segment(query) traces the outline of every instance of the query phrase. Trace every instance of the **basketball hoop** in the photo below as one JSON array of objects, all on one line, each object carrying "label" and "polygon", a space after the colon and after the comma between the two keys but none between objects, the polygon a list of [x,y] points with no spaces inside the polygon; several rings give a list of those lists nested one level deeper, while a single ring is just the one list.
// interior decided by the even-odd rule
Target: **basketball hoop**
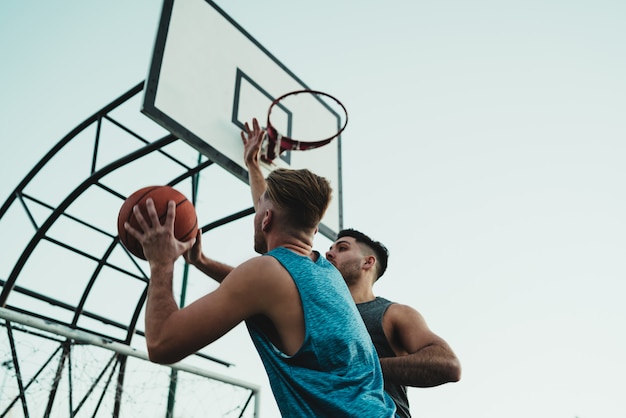
[{"label": "basketball hoop", "polygon": [[[348,114],[344,105],[337,99],[329,94],[319,91],[307,89],[303,89],[287,93],[275,99],[269,107],[268,112],[265,139],[261,151],[261,157],[265,162],[270,163],[279,155],[286,150],[291,150],[304,151],[320,147],[328,144],[342,133],[346,127],[348,120]],[[299,140],[282,135],[277,130],[271,123],[271,114],[274,107],[281,101],[290,96],[298,95],[299,94],[308,94],[327,97],[336,103],[343,110],[345,117],[343,125],[337,132],[329,137],[320,140],[312,141],[307,141]]]}]

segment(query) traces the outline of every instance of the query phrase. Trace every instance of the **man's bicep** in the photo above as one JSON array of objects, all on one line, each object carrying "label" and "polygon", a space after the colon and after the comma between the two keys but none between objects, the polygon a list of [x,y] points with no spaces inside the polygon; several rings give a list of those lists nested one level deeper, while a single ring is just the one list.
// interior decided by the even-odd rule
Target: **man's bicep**
[{"label": "man's bicep", "polygon": [[181,348],[190,354],[217,340],[234,328],[244,320],[258,313],[259,309],[254,297],[255,288],[249,286],[248,282],[251,278],[246,275],[249,270],[236,268],[228,275],[216,290],[204,296],[178,312],[176,324],[171,325],[176,329]]}]

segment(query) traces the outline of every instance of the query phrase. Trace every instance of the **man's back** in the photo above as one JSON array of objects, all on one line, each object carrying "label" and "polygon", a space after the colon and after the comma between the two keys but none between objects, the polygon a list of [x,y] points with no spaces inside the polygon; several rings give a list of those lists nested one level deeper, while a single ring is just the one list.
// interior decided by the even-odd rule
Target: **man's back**
[{"label": "man's back", "polygon": [[383,391],[382,375],[375,350],[342,278],[335,268],[321,256],[314,262],[309,257],[298,255],[284,248],[276,248],[267,254],[277,259],[293,278],[299,292],[305,321],[305,336],[303,345],[292,357],[278,350],[262,330],[258,319],[247,320],[248,329],[267,370],[275,397],[283,416],[314,417],[362,417],[366,416],[391,417],[395,408],[392,401]]}]

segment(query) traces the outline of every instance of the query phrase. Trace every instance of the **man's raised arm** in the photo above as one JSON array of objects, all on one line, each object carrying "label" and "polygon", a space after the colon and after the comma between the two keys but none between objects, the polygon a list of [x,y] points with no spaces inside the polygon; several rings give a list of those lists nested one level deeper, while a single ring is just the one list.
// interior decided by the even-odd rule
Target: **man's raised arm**
[{"label": "man's raised arm", "polygon": [[260,196],[264,193],[267,187],[259,162],[259,155],[262,143],[265,133],[260,127],[256,118],[252,122],[252,130],[246,121],[244,129],[241,133],[241,137],[244,144],[244,160],[249,172],[249,181],[253,203],[256,211]]}]

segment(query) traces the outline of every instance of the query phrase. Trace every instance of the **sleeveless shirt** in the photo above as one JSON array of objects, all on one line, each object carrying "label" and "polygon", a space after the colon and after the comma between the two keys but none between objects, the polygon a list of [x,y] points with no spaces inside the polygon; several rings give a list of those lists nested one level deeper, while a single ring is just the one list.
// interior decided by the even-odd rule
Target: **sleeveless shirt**
[{"label": "sleeveless shirt", "polygon": [[246,320],[249,333],[261,358],[268,375],[273,394],[283,417],[327,417],[331,418],[348,417],[362,418],[367,417],[377,418],[394,417],[395,407],[391,398],[384,392],[382,373],[375,349],[348,290],[339,272],[322,255],[314,262],[308,257],[299,255],[280,246],[266,254],[277,259],[292,277],[300,295],[304,316],[305,334],[302,346],[292,357],[281,352],[257,326],[254,318]]},{"label": "sleeveless shirt", "polygon": [[[377,296],[374,300],[356,305],[370,335],[378,354],[379,358],[394,357],[396,356],[387,339],[384,333],[382,322],[384,314],[390,305],[394,303],[386,299]],[[407,388],[402,385],[385,382],[385,391],[392,397],[397,409],[397,416],[404,418],[410,418],[409,404],[407,396]]]}]

